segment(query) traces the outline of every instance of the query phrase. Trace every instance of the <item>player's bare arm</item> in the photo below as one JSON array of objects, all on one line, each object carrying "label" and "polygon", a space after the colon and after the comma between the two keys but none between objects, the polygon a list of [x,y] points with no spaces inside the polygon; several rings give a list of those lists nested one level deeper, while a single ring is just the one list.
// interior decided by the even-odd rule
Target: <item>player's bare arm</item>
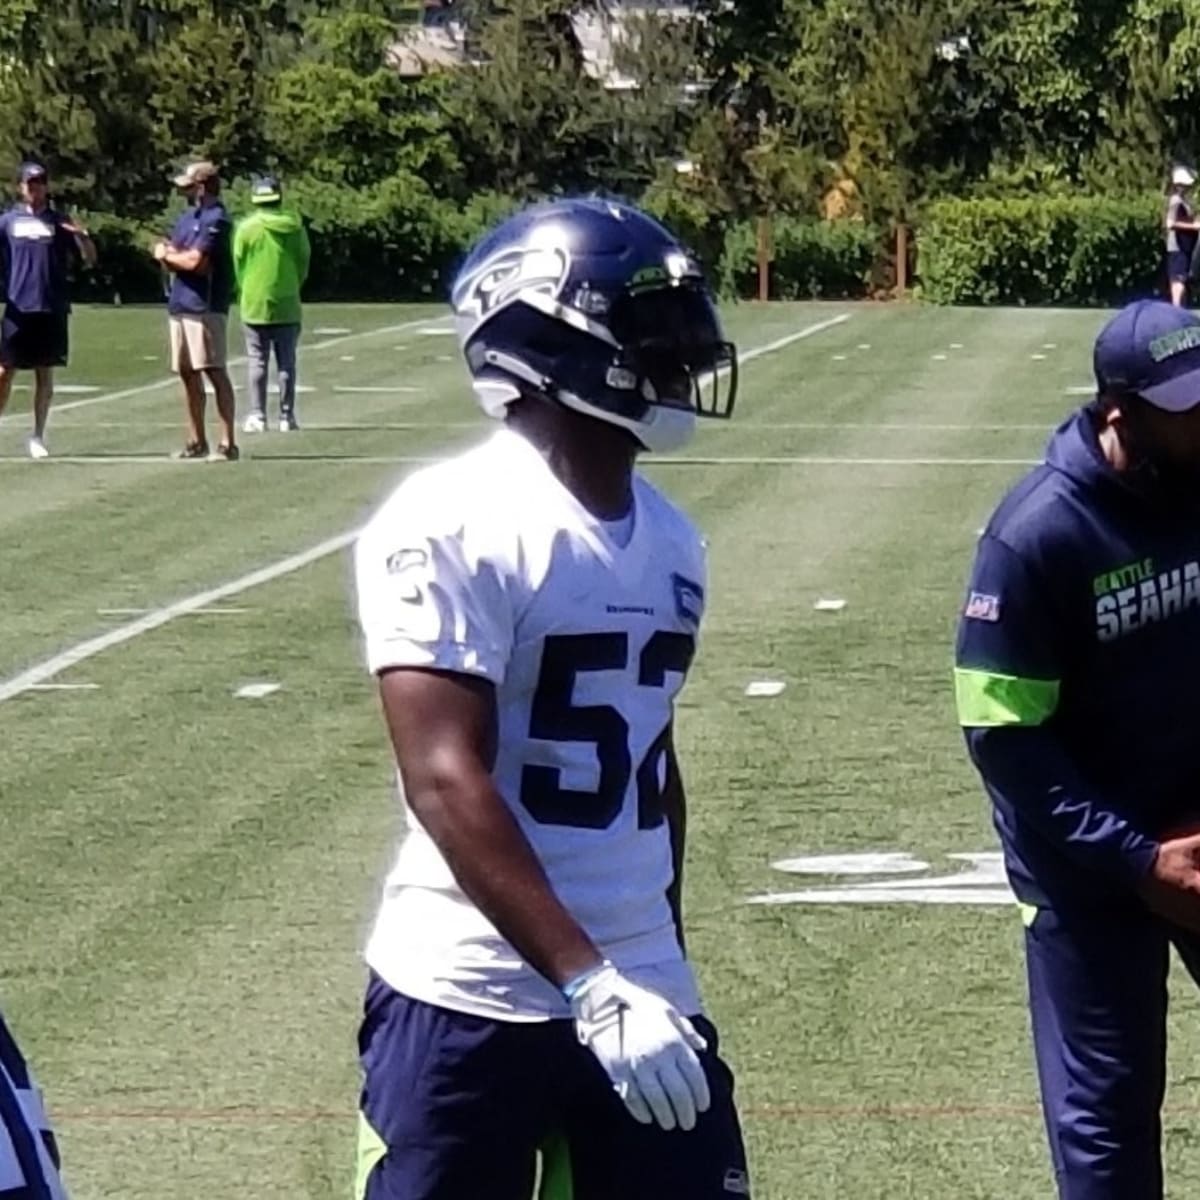
[{"label": "player's bare arm", "polygon": [[407,803],[442,853],[461,888],[529,964],[559,987],[602,962],[603,956],[557,898],[524,834],[495,788],[491,772],[495,757],[497,717],[494,686],[490,682],[455,673],[397,668],[380,675],[381,698],[404,785]]}]

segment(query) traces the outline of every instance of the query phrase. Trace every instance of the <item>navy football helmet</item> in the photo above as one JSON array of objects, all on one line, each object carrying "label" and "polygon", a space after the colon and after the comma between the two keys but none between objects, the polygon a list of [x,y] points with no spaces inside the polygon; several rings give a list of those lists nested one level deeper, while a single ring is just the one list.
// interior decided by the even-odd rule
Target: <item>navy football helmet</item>
[{"label": "navy football helmet", "polygon": [[626,429],[649,451],[680,447],[692,433],[696,416],[729,417],[737,395],[736,348],[724,337],[712,294],[696,259],[657,221],[630,206],[599,199],[567,199],[536,205],[502,222],[471,250],[451,290],[458,334],[480,405],[492,417],[502,417],[508,404],[525,394],[544,395],[586,415]]}]

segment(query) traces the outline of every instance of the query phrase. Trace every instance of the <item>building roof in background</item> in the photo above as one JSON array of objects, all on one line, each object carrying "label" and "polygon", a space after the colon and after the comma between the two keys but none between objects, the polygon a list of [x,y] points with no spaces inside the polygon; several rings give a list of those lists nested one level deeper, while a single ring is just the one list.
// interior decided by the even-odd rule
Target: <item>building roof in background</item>
[{"label": "building roof in background", "polygon": [[[694,17],[695,3],[677,0],[605,0],[600,9],[581,10],[571,16],[571,25],[579,46],[585,72],[611,90],[634,90],[640,82],[624,74],[615,66],[615,48],[623,37],[629,22],[643,16],[652,15],[685,21]],[[471,54],[468,31],[452,3],[429,2],[425,6],[421,21],[405,31],[387,50],[387,62],[403,76],[418,76],[431,71],[480,64]]]}]

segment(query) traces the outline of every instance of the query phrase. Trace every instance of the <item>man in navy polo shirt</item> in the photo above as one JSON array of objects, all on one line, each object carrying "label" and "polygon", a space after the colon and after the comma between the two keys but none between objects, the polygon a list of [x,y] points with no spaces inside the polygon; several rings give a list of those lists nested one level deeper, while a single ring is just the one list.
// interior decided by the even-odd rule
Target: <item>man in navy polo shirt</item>
[{"label": "man in navy polo shirt", "polygon": [[970,753],[990,796],[1010,878],[1023,912],[1033,1038],[1050,1147],[1061,1200],[1156,1200],[1163,1195],[1160,1110],[1164,1094],[1168,950],[1173,943],[1192,978],[1200,980],[1200,688],[1200,325],[1194,314],[1159,301],[1141,301],[1120,311],[1100,332],[1093,355],[1098,397],[1058,428],[1043,463],[1018,484],[993,515],[980,541],[959,629],[956,670],[957,705]]},{"label": "man in navy polo shirt", "polygon": [[[226,326],[233,289],[230,218],[220,198],[220,181],[217,168],[209,161],[191,163],[174,181],[193,205],[177,221],[168,240],[155,243],[153,257],[172,273],[168,304],[172,371],[180,376],[187,404],[188,437],[179,458],[235,461],[239,455],[235,434],[235,397],[226,366]],[[213,386],[221,429],[221,441],[210,456],[205,426],[205,375]]]},{"label": "man in navy polo shirt", "polygon": [[47,169],[38,163],[26,162],[19,169],[20,202],[0,217],[0,252],[6,299],[0,335],[0,413],[6,407],[16,370],[31,369],[35,372],[34,429],[28,445],[31,458],[46,459],[45,430],[53,393],[53,367],[66,365],[68,354],[68,320],[70,309],[68,271],[71,258],[77,253],[89,267],[96,262],[96,248],[84,229],[50,204]]}]

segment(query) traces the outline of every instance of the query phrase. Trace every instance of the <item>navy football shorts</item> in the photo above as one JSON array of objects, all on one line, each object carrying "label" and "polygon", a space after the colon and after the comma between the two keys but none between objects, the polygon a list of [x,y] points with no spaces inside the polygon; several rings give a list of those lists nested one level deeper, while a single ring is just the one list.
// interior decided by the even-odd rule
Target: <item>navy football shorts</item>
[{"label": "navy football shorts", "polygon": [[716,1029],[703,1017],[691,1018],[709,1046],[702,1056],[713,1104],[688,1133],[641,1125],[628,1112],[592,1052],[578,1042],[572,1021],[511,1023],[455,1012],[405,997],[372,974],[358,1043],[365,1077],[362,1095],[356,1200],[534,1200],[539,1150],[546,1153],[539,1194],[545,1200],[742,1200],[750,1195],[742,1136],[734,1104],[732,1074],[718,1054]]},{"label": "navy football shorts", "polygon": [[5,309],[0,330],[0,364],[13,369],[29,369],[37,367],[54,367],[66,365],[68,357],[68,315],[64,312],[23,312],[9,305]]}]

